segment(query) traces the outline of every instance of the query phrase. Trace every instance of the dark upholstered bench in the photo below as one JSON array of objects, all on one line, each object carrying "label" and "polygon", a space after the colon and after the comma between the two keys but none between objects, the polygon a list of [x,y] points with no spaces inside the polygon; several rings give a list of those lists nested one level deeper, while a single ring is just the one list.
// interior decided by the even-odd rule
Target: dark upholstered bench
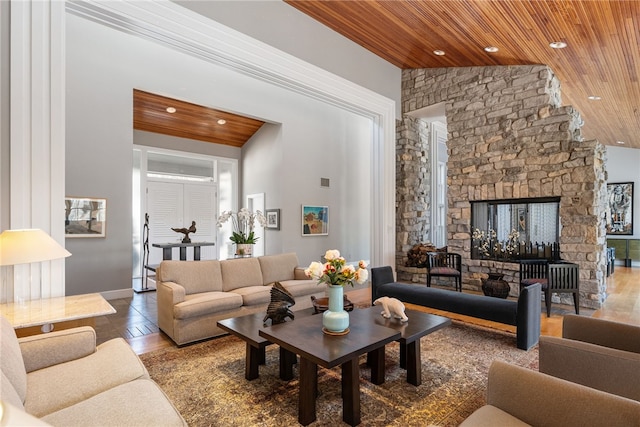
[{"label": "dark upholstered bench", "polygon": [[517,301],[479,295],[456,292],[423,286],[395,282],[391,266],[371,268],[372,276],[372,302],[378,298],[384,296],[392,297],[404,302],[497,322],[516,326],[516,337],[517,347],[524,350],[528,350],[539,342],[540,333],[541,293],[541,284],[536,284],[523,288]]}]

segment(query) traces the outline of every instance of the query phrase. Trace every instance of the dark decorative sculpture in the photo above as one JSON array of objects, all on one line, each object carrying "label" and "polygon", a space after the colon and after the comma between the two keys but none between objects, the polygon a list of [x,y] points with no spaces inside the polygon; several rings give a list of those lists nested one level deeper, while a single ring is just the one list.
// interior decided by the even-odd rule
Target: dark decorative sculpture
[{"label": "dark decorative sculpture", "polygon": [[173,231],[184,234],[185,236],[182,241],[182,243],[191,243],[191,239],[189,238],[189,234],[191,233],[195,233],[196,231],[196,222],[192,220],[191,226],[188,228],[171,228]]},{"label": "dark decorative sculpture", "polygon": [[282,286],[280,282],[275,282],[270,292],[271,296],[271,300],[267,308],[267,313],[262,322],[266,324],[268,319],[271,319],[272,326],[274,324],[284,323],[287,317],[294,321],[294,313],[288,308],[296,304],[292,295]]}]

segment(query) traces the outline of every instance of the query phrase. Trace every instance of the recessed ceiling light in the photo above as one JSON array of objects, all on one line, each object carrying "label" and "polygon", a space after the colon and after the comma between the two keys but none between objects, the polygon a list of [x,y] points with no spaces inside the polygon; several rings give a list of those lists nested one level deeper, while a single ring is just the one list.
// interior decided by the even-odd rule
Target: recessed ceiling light
[{"label": "recessed ceiling light", "polygon": [[220,120],[217,120],[217,122],[219,125],[223,125],[226,124],[226,120],[222,119],[218,119]]},{"label": "recessed ceiling light", "polygon": [[166,110],[167,112],[172,114],[176,112],[176,108],[172,107],[167,107]]},{"label": "recessed ceiling light", "polygon": [[438,56],[444,56],[445,54],[446,53],[442,50],[434,50],[433,53]]},{"label": "recessed ceiling light", "polygon": [[561,49],[567,47],[567,43],[560,41],[555,41],[557,42],[552,42],[548,45],[552,48],[557,49]]},{"label": "recessed ceiling light", "polygon": [[485,51],[490,53],[494,53],[499,51],[499,48],[494,46],[488,46],[484,48]]},{"label": "recessed ceiling light", "polygon": [[617,141],[617,144],[623,145],[626,143],[623,141]]},{"label": "recessed ceiling light", "polygon": [[601,97],[600,96],[592,95],[593,96],[588,96],[588,99],[591,100],[601,100]]}]

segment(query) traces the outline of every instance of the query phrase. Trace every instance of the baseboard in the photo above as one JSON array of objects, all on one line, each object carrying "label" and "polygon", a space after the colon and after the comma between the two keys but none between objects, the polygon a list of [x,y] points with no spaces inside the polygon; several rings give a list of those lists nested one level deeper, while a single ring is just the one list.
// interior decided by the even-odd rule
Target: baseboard
[{"label": "baseboard", "polygon": [[126,298],[132,298],[133,296],[133,290],[132,288],[128,288],[126,289],[115,290],[100,292],[100,294],[107,300],[119,299]]}]

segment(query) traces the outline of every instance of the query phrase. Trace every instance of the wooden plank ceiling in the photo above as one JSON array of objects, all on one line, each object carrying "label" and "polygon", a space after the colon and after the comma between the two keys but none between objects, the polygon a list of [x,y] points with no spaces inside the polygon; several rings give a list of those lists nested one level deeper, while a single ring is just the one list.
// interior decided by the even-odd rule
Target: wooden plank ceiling
[{"label": "wooden plank ceiling", "polygon": [[[605,145],[618,145],[618,141],[624,142],[624,147],[640,148],[640,20],[640,1],[572,0],[525,1],[521,0],[480,1],[476,0],[382,1],[312,1],[284,0],[290,5],[400,68],[418,68],[534,64],[546,64],[552,68],[561,82],[562,102],[579,110],[585,123],[581,131],[585,139],[597,139]],[[566,42],[567,48],[553,49],[548,45],[557,41]],[[488,46],[498,47],[498,52],[488,53],[483,49]],[[445,56],[434,55],[435,50],[445,51]],[[590,96],[601,97],[590,101]]]},{"label": "wooden plank ceiling", "polygon": [[[170,98],[134,89],[133,93],[134,109],[134,129],[208,142],[228,145],[236,147],[242,147],[264,123],[263,121]],[[166,110],[173,107],[173,113]]]}]

